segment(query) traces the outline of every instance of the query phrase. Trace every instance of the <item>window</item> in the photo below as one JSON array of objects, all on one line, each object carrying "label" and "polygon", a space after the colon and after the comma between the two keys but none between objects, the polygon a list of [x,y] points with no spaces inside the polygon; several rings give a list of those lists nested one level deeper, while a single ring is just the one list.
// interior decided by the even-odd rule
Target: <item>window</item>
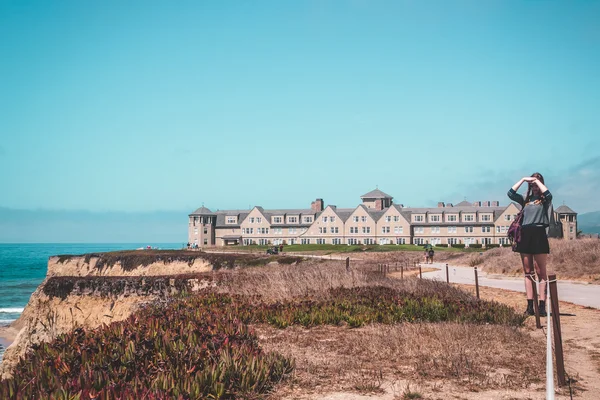
[{"label": "window", "polygon": [[362,227],[362,233],[365,234],[369,234],[371,232],[371,228],[369,227]]},{"label": "window", "polygon": [[205,226],[204,231],[205,236],[207,233],[208,235],[208,230]]},{"label": "window", "polygon": [[253,217],[251,217],[249,222],[252,223],[254,223],[255,222],[255,218]]},{"label": "window", "polygon": [[466,226],[465,229],[465,233],[472,233],[473,231],[473,227],[471,226]]},{"label": "window", "polygon": [[431,215],[430,218],[430,222],[440,222],[441,216],[439,215]]},{"label": "window", "polygon": [[485,226],[481,228],[481,232],[484,233],[490,233],[491,231],[491,227],[487,226],[486,228]]},{"label": "window", "polygon": [[282,223],[282,219],[283,221],[282,217],[273,217],[273,223]]},{"label": "window", "polygon": [[367,217],[365,216],[361,216],[361,222],[366,222],[367,221]]},{"label": "window", "polygon": [[303,217],[304,224],[305,223],[312,223],[313,221],[313,217],[311,216],[307,216]]},{"label": "window", "polygon": [[262,218],[261,217],[257,217],[256,220],[257,223],[261,223],[262,222]]},{"label": "window", "polygon": [[424,228],[422,227],[415,227],[414,230],[415,233],[422,234],[424,233]]},{"label": "window", "polygon": [[322,222],[325,223],[329,222],[328,221],[328,217],[327,216],[323,216],[322,218]]},{"label": "window", "polygon": [[319,238],[317,240],[317,244],[325,244],[325,239]]},{"label": "window", "polygon": [[204,245],[207,245],[208,244],[208,240],[206,239],[204,239]]},{"label": "window", "polygon": [[414,244],[418,245],[422,245],[425,244],[425,239],[423,238],[414,238]]},{"label": "window", "polygon": [[455,226],[450,226],[452,227],[448,227],[448,231],[449,235],[451,233],[456,233],[457,231],[457,227]]},{"label": "window", "polygon": [[197,235],[198,235],[198,229],[196,226],[194,229],[194,234]]},{"label": "window", "polygon": [[298,217],[294,216],[290,216],[289,218],[288,216],[288,222],[291,223],[297,223],[298,221]]},{"label": "window", "polygon": [[486,222],[492,221],[491,220],[491,216],[488,214],[485,214],[481,215],[481,221]]},{"label": "window", "polygon": [[382,232],[383,234],[390,233],[390,228],[389,226],[385,226],[383,227],[382,228]]},{"label": "window", "polygon": [[505,215],[504,216],[504,220],[506,221],[510,221],[511,219],[511,215],[509,214]]},{"label": "window", "polygon": [[333,222],[331,223],[335,222],[335,216],[330,216],[330,222]]},{"label": "window", "polygon": [[269,244],[269,240],[267,239],[259,239],[259,244],[261,245],[265,245]]},{"label": "window", "polygon": [[571,232],[569,233],[573,233],[574,232],[574,228],[575,227],[571,226],[569,231]]},{"label": "window", "polygon": [[341,243],[341,239],[337,238],[333,238],[332,240],[332,244],[336,245],[340,245]]},{"label": "window", "polygon": [[431,229],[431,233],[440,233],[440,227],[438,226],[436,227],[432,227]]},{"label": "window", "polygon": [[500,233],[501,226],[500,228],[500,226],[496,226],[496,233]]},{"label": "window", "polygon": [[353,233],[357,234],[358,232],[358,227],[350,227],[350,233],[353,234]]},{"label": "window", "polygon": [[423,216],[421,215],[415,215],[414,217],[414,221],[417,222],[422,222],[423,220]]},{"label": "window", "polygon": [[310,244],[310,239],[306,238],[302,238],[301,240],[301,244]]},{"label": "window", "polygon": [[291,234],[296,234],[296,228],[288,228],[288,233]]},{"label": "window", "polygon": [[391,244],[389,239],[385,238],[380,238],[379,241],[379,245],[384,245]]},{"label": "window", "polygon": [[447,221],[450,222],[456,222],[457,220],[457,215],[448,215],[447,217]]},{"label": "window", "polygon": [[276,234],[281,234],[283,233],[283,229],[281,228],[273,228],[273,233]]},{"label": "window", "polygon": [[385,222],[391,222],[391,216],[386,216],[385,218]]},{"label": "window", "polygon": [[403,232],[403,227],[401,226],[395,226],[394,229],[394,233],[397,234],[402,234]]},{"label": "window", "polygon": [[375,240],[374,239],[366,238],[364,240],[364,244],[368,245],[373,244],[375,244]]},{"label": "window", "polygon": [[226,220],[226,223],[229,224],[235,224],[237,219],[235,216],[228,216]]},{"label": "window", "polygon": [[439,238],[432,238],[430,241],[430,242],[432,245],[436,245],[441,244],[441,239]]},{"label": "window", "polygon": [[406,238],[396,238],[396,243],[397,245],[402,244],[406,244],[405,239]]},{"label": "window", "polygon": [[359,222],[359,217],[357,216],[353,216],[353,222]]},{"label": "window", "polygon": [[399,216],[394,216],[393,219],[394,222],[398,222],[399,220]]},{"label": "window", "polygon": [[448,238],[448,244],[452,245],[453,244],[458,244],[459,242],[460,241],[456,238]]},{"label": "window", "polygon": [[358,244],[358,240],[353,238],[349,238],[348,237],[347,242],[349,245],[353,245]]},{"label": "window", "polygon": [[319,234],[327,233],[327,228],[325,227],[319,227]]},{"label": "window", "polygon": [[474,215],[470,214],[465,214],[463,218],[465,222],[472,222],[474,219]]},{"label": "window", "polygon": [[331,227],[330,229],[330,233],[337,233],[335,234],[339,233],[339,228],[337,227]]}]

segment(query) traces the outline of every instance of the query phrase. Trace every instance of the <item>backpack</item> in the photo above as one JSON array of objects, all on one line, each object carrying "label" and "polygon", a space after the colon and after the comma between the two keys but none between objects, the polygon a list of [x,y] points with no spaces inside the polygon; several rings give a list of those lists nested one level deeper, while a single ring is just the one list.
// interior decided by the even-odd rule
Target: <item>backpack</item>
[{"label": "backpack", "polygon": [[523,215],[525,207],[522,207],[521,211],[518,213],[508,229],[507,236],[512,246],[512,250],[515,251],[517,247],[521,240],[521,234]]},{"label": "backpack", "polygon": [[434,251],[435,250],[431,249],[428,251],[428,255],[431,257],[435,256],[434,255]]}]

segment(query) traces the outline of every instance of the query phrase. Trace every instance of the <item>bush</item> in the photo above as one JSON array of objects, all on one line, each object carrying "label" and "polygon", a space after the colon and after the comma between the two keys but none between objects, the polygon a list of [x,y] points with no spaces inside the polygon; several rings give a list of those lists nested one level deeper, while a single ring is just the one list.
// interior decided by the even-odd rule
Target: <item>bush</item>
[{"label": "bush", "polygon": [[463,249],[465,248],[465,244],[463,243],[459,243],[457,244],[452,244],[451,247],[454,248],[458,248]]},{"label": "bush", "polygon": [[448,244],[435,244],[435,247],[448,247]]},{"label": "bush", "polygon": [[486,249],[497,248],[501,247],[500,246],[500,244],[486,244]]},{"label": "bush", "polygon": [[477,244],[471,244],[470,243],[469,248],[474,248],[478,249],[482,248],[482,244],[475,243]]}]

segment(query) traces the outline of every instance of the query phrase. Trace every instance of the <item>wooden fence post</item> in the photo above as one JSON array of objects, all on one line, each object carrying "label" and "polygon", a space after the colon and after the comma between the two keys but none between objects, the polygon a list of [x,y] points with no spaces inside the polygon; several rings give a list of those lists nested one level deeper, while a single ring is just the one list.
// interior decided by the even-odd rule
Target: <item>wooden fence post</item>
[{"label": "wooden fence post", "polygon": [[530,274],[526,277],[532,281],[533,293],[534,302],[533,300],[536,322],[536,328],[540,329],[542,328],[540,320],[537,289],[537,284]]},{"label": "wooden fence post", "polygon": [[478,271],[477,267],[474,267],[475,282],[476,290],[476,296],[479,300],[480,298],[479,290],[478,277]]},{"label": "wooden fence post", "polygon": [[449,285],[449,268],[447,262],[445,266],[446,268],[446,274],[447,282]]},{"label": "wooden fence post", "polygon": [[549,314],[548,318],[551,318],[553,323],[552,327],[554,336],[554,345],[556,362],[558,385],[563,386],[566,384],[562,340],[560,321],[559,302],[557,292],[557,288],[556,275],[554,274],[548,275],[551,306],[551,316]]},{"label": "wooden fence post", "polygon": [[421,280],[422,278],[422,268],[420,264],[419,265],[419,274]]},{"label": "wooden fence post", "polygon": [[403,279],[404,266],[402,264],[401,267],[401,279]]},{"label": "wooden fence post", "polygon": [[346,270],[349,271],[350,269],[350,257],[347,257],[346,260]]}]

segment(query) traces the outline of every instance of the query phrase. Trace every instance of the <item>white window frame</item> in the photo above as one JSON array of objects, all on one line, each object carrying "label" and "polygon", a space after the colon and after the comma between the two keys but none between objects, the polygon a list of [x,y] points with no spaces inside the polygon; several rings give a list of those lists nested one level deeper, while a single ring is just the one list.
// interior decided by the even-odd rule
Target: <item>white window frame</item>
[{"label": "white window frame", "polygon": [[273,219],[273,223],[282,223],[283,221],[283,217],[279,216],[274,216]]},{"label": "white window frame", "polygon": [[414,222],[423,222],[423,215],[414,215]]},{"label": "white window frame", "polygon": [[441,220],[441,215],[430,215],[430,222],[440,222]]},{"label": "white window frame", "polygon": [[451,214],[453,215],[448,215],[447,218],[447,222],[457,222],[458,218],[459,217],[455,214]]},{"label": "white window frame", "polygon": [[440,227],[438,226],[433,226],[435,227],[431,227],[431,233],[440,233]]}]

